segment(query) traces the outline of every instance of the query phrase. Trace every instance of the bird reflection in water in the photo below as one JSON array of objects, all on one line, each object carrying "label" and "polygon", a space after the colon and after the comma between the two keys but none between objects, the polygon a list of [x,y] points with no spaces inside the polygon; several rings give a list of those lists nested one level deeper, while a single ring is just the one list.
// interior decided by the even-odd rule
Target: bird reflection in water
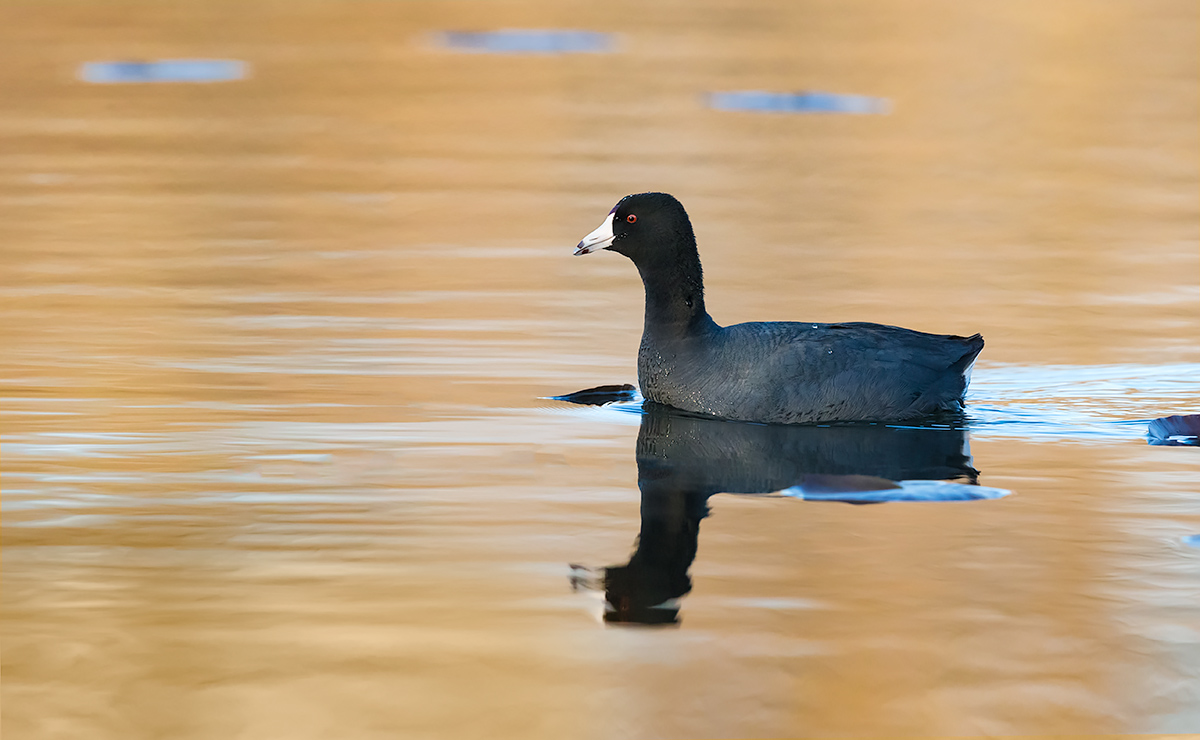
[{"label": "bird reflection in water", "polygon": [[[692,589],[688,571],[697,553],[700,521],[708,514],[708,498],[717,493],[746,494],[777,493],[798,498],[861,504],[894,501],[958,501],[1001,497],[1009,492],[977,485],[978,471],[972,467],[963,417],[939,418],[934,425],[901,427],[878,425],[795,426],[750,424],[687,415],[653,402],[644,403],[636,453],[641,502],[641,526],[634,552],[627,564],[594,570],[572,564],[572,589],[604,589],[606,623],[661,625],[678,624],[681,598]],[[558,399],[593,405],[633,399],[631,386],[584,390]]]}]

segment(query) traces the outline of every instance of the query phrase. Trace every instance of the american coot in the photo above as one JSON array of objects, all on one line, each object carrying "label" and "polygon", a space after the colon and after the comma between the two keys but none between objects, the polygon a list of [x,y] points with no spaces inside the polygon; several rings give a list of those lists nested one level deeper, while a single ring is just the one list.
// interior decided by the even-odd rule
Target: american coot
[{"label": "american coot", "polygon": [[728,419],[770,423],[809,423],[833,421],[896,421],[916,418],[936,411],[960,409],[973,362],[985,343],[981,336],[936,335],[890,326],[862,322],[831,324],[788,322],[756,322],[720,327],[705,310],[701,267],[692,226],[682,204],[666,193],[643,193],[622,198],[600,226],[577,245],[576,256],[607,248],[631,258],[640,273],[646,292],[644,329],[638,357],[638,373],[642,394],[648,399],[686,411]]},{"label": "american coot", "polygon": [[[572,565],[571,583],[577,587],[605,589],[605,621],[674,624],[678,619],[681,598],[692,589],[689,568],[697,554],[700,521],[709,515],[709,498],[721,492],[757,494],[801,490],[804,498],[860,504],[911,499],[911,492],[928,482],[926,500],[964,500],[994,497],[1004,492],[975,485],[957,485],[943,481],[976,482],[978,475],[966,451],[967,435],[963,429],[874,426],[817,427],[726,423],[718,420],[680,414],[653,402],[645,404],[636,446],[641,525],[634,552],[628,563],[595,571]],[[576,403],[602,402],[606,391],[595,389],[589,395],[572,394]]]}]

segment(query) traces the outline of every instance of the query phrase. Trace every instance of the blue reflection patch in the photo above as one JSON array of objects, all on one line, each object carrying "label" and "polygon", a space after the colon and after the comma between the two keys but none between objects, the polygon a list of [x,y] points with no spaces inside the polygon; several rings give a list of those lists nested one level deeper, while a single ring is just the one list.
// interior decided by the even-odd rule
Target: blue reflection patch
[{"label": "blue reflection patch", "polygon": [[457,51],[473,53],[515,54],[609,53],[614,47],[612,34],[575,30],[553,30],[509,29],[484,32],[445,32],[439,35],[441,45]]},{"label": "blue reflection patch", "polygon": [[890,101],[883,98],[822,92],[783,93],[762,91],[711,92],[708,97],[709,107],[719,110],[785,113],[885,114],[890,112]]},{"label": "blue reflection patch", "polygon": [[115,61],[89,62],[82,65],[78,77],[85,82],[107,84],[122,83],[201,83],[237,80],[247,77],[247,65],[243,62],[235,60],[205,59],[175,59],[152,61]]},{"label": "blue reflection patch", "polygon": [[1190,535],[1183,537],[1183,543],[1188,546],[1196,548],[1200,548],[1200,533],[1195,535]]},{"label": "blue reflection patch", "polygon": [[781,495],[812,501],[826,501],[850,503],[876,503],[910,501],[937,502],[994,499],[1010,495],[1010,491],[982,486],[935,480],[907,480],[894,482],[865,476],[810,475],[801,484],[782,490]]}]

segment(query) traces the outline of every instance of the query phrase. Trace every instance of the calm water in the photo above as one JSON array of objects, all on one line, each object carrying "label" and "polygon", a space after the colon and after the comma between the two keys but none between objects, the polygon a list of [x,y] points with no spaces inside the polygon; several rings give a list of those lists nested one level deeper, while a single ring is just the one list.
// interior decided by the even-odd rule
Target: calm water
[{"label": "calm water", "polygon": [[[3,490],[3,735],[15,738],[613,738],[1200,733],[1200,449],[1147,445],[1148,419],[1200,410],[1200,198],[1195,2],[901,3],[570,5],[529,2],[82,3],[15,0],[0,10],[0,297],[0,486]],[[547,399],[587,387],[634,382],[643,297],[633,266],[611,252],[574,259],[570,251],[624,193],[653,189],[675,193],[691,211],[708,277],[708,306],[717,320],[866,320],[987,337],[961,428],[776,431],[643,415],[631,402],[596,408]],[[991,499],[851,505],[751,493],[809,475],[871,475],[1012,493]],[[90,84],[80,74],[88,62],[125,62],[144,72],[178,59],[237,62],[241,80]],[[875,115],[714,109],[711,95],[741,91],[886,101]]]}]

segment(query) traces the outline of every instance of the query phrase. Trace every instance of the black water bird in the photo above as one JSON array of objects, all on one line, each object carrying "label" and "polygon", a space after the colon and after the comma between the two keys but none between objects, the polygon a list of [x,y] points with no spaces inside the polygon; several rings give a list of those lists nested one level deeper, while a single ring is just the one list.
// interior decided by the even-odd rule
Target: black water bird
[{"label": "black water bird", "polygon": [[616,205],[601,225],[577,245],[576,256],[607,248],[632,259],[644,283],[646,298],[643,334],[638,357],[639,384],[646,399],[694,413],[728,419],[769,423],[813,423],[833,421],[897,421],[961,409],[972,366],[984,343],[981,336],[938,335],[872,323],[753,322],[721,327],[706,313],[701,266],[691,222],[679,201],[664,192],[628,195]]}]

